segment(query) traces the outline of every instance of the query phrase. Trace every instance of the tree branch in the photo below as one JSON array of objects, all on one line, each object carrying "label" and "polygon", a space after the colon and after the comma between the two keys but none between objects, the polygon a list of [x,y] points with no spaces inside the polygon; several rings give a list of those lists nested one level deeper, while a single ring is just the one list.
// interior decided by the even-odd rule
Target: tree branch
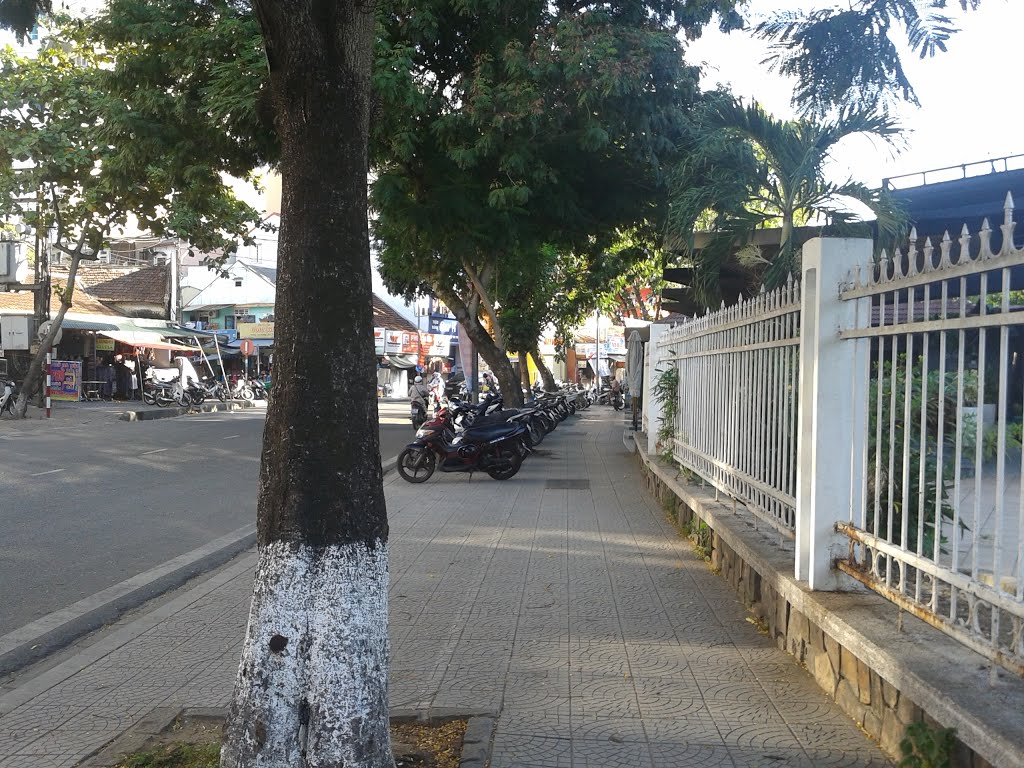
[{"label": "tree branch", "polygon": [[479,276],[464,258],[463,259],[463,267],[469,277],[489,319],[493,329],[493,337],[497,346],[501,349],[505,349],[504,340],[497,313],[485,288],[482,278],[489,279],[490,265],[486,265]]}]

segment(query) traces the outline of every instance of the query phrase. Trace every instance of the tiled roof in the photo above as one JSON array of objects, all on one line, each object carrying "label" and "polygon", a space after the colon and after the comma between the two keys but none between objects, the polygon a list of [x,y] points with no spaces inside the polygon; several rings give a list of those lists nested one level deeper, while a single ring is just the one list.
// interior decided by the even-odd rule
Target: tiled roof
[{"label": "tiled roof", "polygon": [[114,302],[163,305],[167,302],[168,267],[164,265],[139,268],[129,268],[94,265],[86,266],[81,264],[78,274],[78,282],[93,296],[101,301]]},{"label": "tiled roof", "polygon": [[[76,280],[77,286],[72,298],[71,312],[86,314],[94,314],[112,316],[119,316],[119,313],[109,308],[83,290],[81,282]],[[33,311],[34,307],[34,298],[32,292],[0,292],[0,310]],[[53,288],[62,288],[66,283],[66,272],[63,280],[56,276],[51,279]],[[51,312],[55,315],[59,307],[59,299],[55,295],[51,299]]]},{"label": "tiled roof", "polygon": [[270,267],[256,266],[249,264],[245,265],[253,271],[259,274],[276,286],[277,280],[277,269]]},{"label": "tiled roof", "polygon": [[375,294],[372,296],[374,324],[375,327],[383,327],[388,329],[408,331],[417,331],[416,326],[411,323],[395,311],[385,302]]}]

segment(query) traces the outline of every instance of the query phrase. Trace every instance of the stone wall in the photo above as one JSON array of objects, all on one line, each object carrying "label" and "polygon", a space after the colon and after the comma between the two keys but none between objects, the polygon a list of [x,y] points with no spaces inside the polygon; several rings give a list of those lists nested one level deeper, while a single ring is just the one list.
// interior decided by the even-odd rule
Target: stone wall
[{"label": "stone wall", "polygon": [[[922,707],[876,670],[870,660],[860,658],[840,639],[825,631],[777,588],[780,574],[761,572],[769,570],[761,563],[760,570],[730,544],[730,531],[693,496],[682,498],[675,483],[670,483],[641,450],[641,462],[650,492],[657,498],[679,530],[692,540],[696,549],[744,601],[763,632],[811,673],[821,687],[896,761],[900,758],[900,743],[909,724],[925,722],[937,728],[944,727]],[[991,768],[991,763],[958,738],[953,768]]]}]

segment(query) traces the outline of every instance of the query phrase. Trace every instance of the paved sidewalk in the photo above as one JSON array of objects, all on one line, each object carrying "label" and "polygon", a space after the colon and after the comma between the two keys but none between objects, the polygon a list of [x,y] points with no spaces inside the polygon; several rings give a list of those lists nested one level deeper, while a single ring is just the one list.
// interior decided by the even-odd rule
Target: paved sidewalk
[{"label": "paved sidewalk", "polygon": [[[392,701],[393,707],[498,712],[492,768],[727,766],[887,766],[880,752],[793,661],[756,631],[735,595],[675,533],[644,489],[637,466],[622,445],[622,417],[601,407],[565,422],[509,482],[447,474],[415,487],[390,474],[386,488],[392,524]],[[129,624],[114,629],[89,648],[0,698],[0,767],[73,766],[158,706],[221,707],[228,703],[249,603],[254,555],[248,554],[206,581]]]}]

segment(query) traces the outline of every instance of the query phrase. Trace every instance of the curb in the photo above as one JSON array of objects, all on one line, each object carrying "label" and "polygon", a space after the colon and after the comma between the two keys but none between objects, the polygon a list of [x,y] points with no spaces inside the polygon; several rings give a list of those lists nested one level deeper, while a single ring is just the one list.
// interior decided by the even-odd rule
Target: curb
[{"label": "curb", "polygon": [[256,524],[249,524],[193,550],[34,621],[0,637],[0,675],[5,675],[30,665],[67,646],[84,635],[115,621],[125,613],[225,563],[254,544],[256,540]]},{"label": "curb", "polygon": [[205,413],[226,412],[256,407],[253,402],[243,400],[220,403],[207,403],[189,408],[180,407],[151,410],[143,410],[125,411],[119,416],[119,420],[133,422],[176,417],[199,411]]},{"label": "curb", "polygon": [[[153,738],[173,731],[181,721],[188,720],[203,722],[215,727],[223,724],[227,717],[227,710],[219,708],[181,707],[157,707],[144,716],[140,721],[78,763],[78,768],[110,768],[121,765],[126,755],[145,750]],[[496,718],[493,713],[467,713],[456,710],[435,713],[428,713],[412,710],[392,710],[389,714],[391,723],[439,724],[465,718],[467,722],[460,759],[460,768],[486,768],[490,763]]]},{"label": "curb", "polygon": [[382,475],[386,475],[387,473],[394,470],[397,464],[399,454],[387,459],[382,461]]}]

